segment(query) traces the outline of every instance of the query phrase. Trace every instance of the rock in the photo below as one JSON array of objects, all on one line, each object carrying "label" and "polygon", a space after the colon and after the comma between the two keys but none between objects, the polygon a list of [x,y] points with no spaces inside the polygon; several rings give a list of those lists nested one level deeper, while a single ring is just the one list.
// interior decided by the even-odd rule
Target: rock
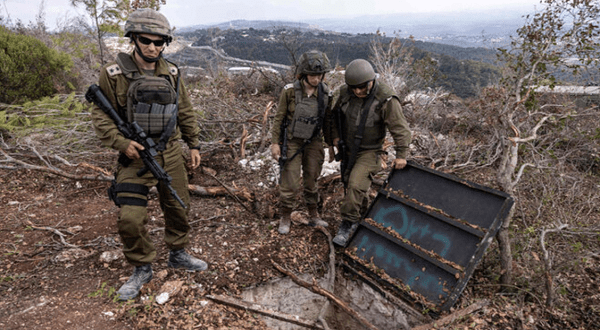
[{"label": "rock", "polygon": [[162,281],[163,280],[167,277],[168,273],[168,272],[165,268],[165,270],[160,271],[156,273],[156,277],[160,280]]},{"label": "rock", "polygon": [[57,262],[66,263],[70,263],[78,259],[84,258],[90,255],[92,253],[82,249],[76,248],[72,249],[71,249],[63,251],[54,258],[54,261]]},{"label": "rock", "polygon": [[171,296],[173,296],[177,294],[180,290],[184,283],[184,281],[171,281],[164,283],[160,290],[158,291],[161,293],[167,293]]},{"label": "rock", "polygon": [[100,256],[99,261],[103,263],[111,263],[112,261],[119,260],[122,256],[122,252],[119,250],[110,250],[112,251],[107,251],[103,252]]},{"label": "rock", "polygon": [[72,233],[77,233],[83,230],[83,227],[79,225],[71,227],[70,227],[66,230]]},{"label": "rock", "polygon": [[167,302],[169,298],[169,293],[167,292],[162,292],[164,293],[160,293],[156,298],[156,302],[161,305]]}]

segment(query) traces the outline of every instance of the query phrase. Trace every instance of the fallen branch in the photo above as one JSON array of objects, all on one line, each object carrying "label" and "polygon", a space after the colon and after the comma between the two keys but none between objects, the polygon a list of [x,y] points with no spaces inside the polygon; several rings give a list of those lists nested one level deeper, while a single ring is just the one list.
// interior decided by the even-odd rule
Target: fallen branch
[{"label": "fallen branch", "polygon": [[252,195],[248,192],[246,190],[240,189],[231,188],[227,189],[223,187],[206,187],[195,185],[188,184],[188,188],[190,192],[200,196],[212,197],[215,196],[221,196],[230,194],[234,194],[238,197],[244,200],[252,200]]},{"label": "fallen branch", "polygon": [[242,135],[240,139],[240,156],[242,159],[246,158],[246,153],[245,149],[246,147],[246,143],[249,136],[248,135],[248,130],[247,130],[245,125],[242,125],[243,129]]},{"label": "fallen branch", "polygon": [[258,151],[262,153],[265,149],[267,135],[266,132],[267,126],[268,124],[269,112],[274,103],[273,101],[270,101],[267,105],[263,114],[263,116],[261,126],[261,140]]},{"label": "fallen branch", "polygon": [[346,303],[337,297],[332,293],[318,286],[318,285],[314,279],[312,284],[302,280],[290,271],[285,269],[274,261],[271,262],[277,270],[290,277],[295,283],[308,289],[315,293],[323,296],[327,298],[333,302],[347,313],[356,320],[367,328],[372,330],[376,330],[378,329],[362,316],[353,309],[349,307]]},{"label": "fallen branch", "polygon": [[260,304],[252,303],[236,299],[232,297],[223,296],[217,295],[216,296],[210,295],[206,295],[205,297],[219,303],[227,304],[227,305],[258,313],[266,316],[287,322],[313,329],[324,329],[320,326],[310,321],[302,319],[298,316],[270,310]]},{"label": "fallen branch", "polygon": [[414,330],[426,330],[435,329],[443,327],[452,323],[456,320],[463,317],[473,313],[478,310],[488,305],[489,301],[485,299],[478,301],[463,309],[457,311],[451,314],[433,322],[428,324],[418,326],[411,329]]},{"label": "fallen branch", "polygon": [[4,162],[13,163],[17,166],[8,166],[2,165],[0,168],[13,169],[24,169],[35,170],[54,174],[60,176],[75,180],[86,180],[90,181],[94,180],[103,181],[111,181],[114,177],[111,175],[107,175],[105,171],[96,167],[90,165],[86,163],[83,163],[75,166],[86,167],[100,171],[102,173],[95,175],[77,175],[67,172],[66,172],[54,167],[50,168],[50,167],[41,166],[30,164],[14,158],[9,155],[1,148],[0,151],[6,158]]},{"label": "fallen branch", "polygon": [[65,234],[54,228],[50,227],[41,227],[34,225],[31,221],[27,220],[27,224],[32,228],[38,230],[44,230],[53,232],[55,234],[60,237],[61,242],[66,246],[73,248],[79,248],[79,246],[71,244],[67,242],[66,241],[64,237],[66,236]]},{"label": "fallen branch", "polygon": [[[335,250],[333,244],[331,235],[329,231],[319,225],[317,228],[327,237],[329,245],[329,268],[328,272],[326,276],[326,285],[325,289],[333,292],[334,288],[335,280]],[[328,299],[322,307],[318,316],[318,321],[322,324],[324,329],[328,330],[330,329],[325,319],[325,315],[330,303]]]},{"label": "fallen branch", "polygon": [[[95,175],[78,175],[64,171],[54,167],[47,167],[30,164],[14,158],[9,155],[1,148],[0,151],[6,158],[4,162],[17,164],[14,166],[8,166],[0,165],[1,168],[16,170],[21,169],[25,169],[46,172],[70,179],[75,180],[98,181],[111,181],[115,178],[107,170],[84,162],[74,165],[68,165],[70,166],[86,168],[100,173]],[[213,173],[214,171],[204,167],[202,171],[212,177],[220,183],[223,187],[204,187],[193,185],[188,185],[189,192],[202,196],[219,196],[229,194],[239,202],[249,211],[251,211],[238,199],[252,201],[252,194],[244,189],[237,189],[228,187],[218,180]]]},{"label": "fallen branch", "polygon": [[236,201],[244,207],[247,211],[252,213],[252,211],[240,200],[236,194],[234,194],[232,190],[219,180],[216,176],[212,174],[207,172],[208,175],[210,176],[220,184],[228,191],[229,195],[233,197]]},{"label": "fallen branch", "polygon": [[[202,222],[206,222],[214,220],[220,217],[222,217],[222,215],[217,215],[206,219],[201,219],[193,221],[190,221],[188,224],[191,226],[197,223]],[[154,233],[157,232],[162,231],[166,228],[162,227],[158,227],[151,230],[150,229],[150,233]]]},{"label": "fallen branch", "polygon": [[331,174],[327,176],[323,177],[322,177],[318,180],[320,186],[324,186],[328,185],[334,181],[337,180],[341,180],[341,175],[338,173],[334,173],[336,174]]},{"label": "fallen branch", "polygon": [[552,267],[552,263],[549,252],[546,248],[545,241],[546,234],[559,232],[567,228],[569,226],[566,224],[562,224],[558,227],[553,229],[546,229],[542,230],[540,237],[540,245],[543,252],[544,266],[545,273],[546,289],[546,307],[551,307],[554,299],[553,291],[554,293],[553,278],[551,273]]}]

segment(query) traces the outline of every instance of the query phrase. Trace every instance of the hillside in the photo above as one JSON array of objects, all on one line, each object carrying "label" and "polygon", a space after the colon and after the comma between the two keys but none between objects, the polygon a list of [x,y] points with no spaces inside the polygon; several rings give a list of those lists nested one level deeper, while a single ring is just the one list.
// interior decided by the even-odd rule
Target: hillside
[{"label": "hillside", "polygon": [[[318,49],[326,53],[334,65],[343,67],[356,58],[369,58],[370,44],[377,37],[384,43],[388,43],[392,38],[373,34],[360,34],[338,33],[313,29],[298,30],[292,27],[279,27],[275,25],[270,29],[259,29],[246,26],[257,26],[245,21],[231,22],[231,27],[224,30],[219,28],[201,29],[190,32],[179,32],[182,37],[194,41],[193,46],[199,47],[210,46],[215,49],[221,50],[229,56],[252,61],[264,61],[289,65],[293,64],[290,50],[298,55],[310,49]],[[438,62],[438,78],[431,87],[442,87],[456,95],[463,98],[476,96],[482,86],[486,86],[494,82],[498,75],[498,70],[493,64],[496,58],[495,51],[483,48],[463,48],[455,46],[403,39],[404,47],[411,48],[414,60],[419,60],[427,56]]]},{"label": "hillside", "polygon": [[[511,189],[515,203],[506,233],[510,236],[512,279],[501,285],[505,270],[499,242],[490,238],[470,278],[450,275],[465,285],[452,309],[439,315],[433,309],[402,300],[402,296],[413,296],[410,283],[398,278],[390,291],[361,280],[361,274],[348,270],[346,250],[329,244],[340,224],[340,207],[345,191],[339,175],[339,162],[326,162],[319,183],[322,216],[328,228],[305,227],[307,211],[303,204],[294,212],[292,230],[286,238],[278,234],[278,162],[271,157],[269,139],[281,86],[265,72],[235,75],[226,73],[227,66],[249,63],[217,47],[233,37],[259,57],[262,48],[283,35],[266,38],[265,31],[249,28],[242,34],[213,29],[209,46],[189,47],[185,37],[178,38],[164,55],[175,58],[183,71],[187,62],[207,68],[201,76],[183,77],[200,129],[202,164],[189,172],[191,238],[189,252],[209,262],[208,271],[192,273],[167,268],[167,248],[163,238],[165,220],[155,191],[150,193],[146,228],[159,253],[153,265],[156,277],[142,289],[141,296],[125,304],[115,301],[115,290],[125,282],[133,269],[123,257],[117,223],[119,209],[105,195],[116,166],[117,151],[102,147],[91,124],[90,107],[83,95],[91,80],[96,83],[101,62],[92,37],[89,43],[62,42],[54,35],[41,35],[54,47],[59,47],[75,60],[72,72],[80,79],[74,92],[58,92],[38,100],[0,104],[0,252],[0,329],[66,329],[213,329],[299,329],[298,320],[310,326],[320,321],[335,330],[363,329],[352,315],[338,304],[340,300],[381,329],[423,329],[518,330],[596,329],[600,321],[600,225],[600,132],[596,120],[600,115],[597,99],[562,93],[549,93],[523,103],[507,98],[502,88],[482,88],[478,98],[462,99],[436,91],[404,103],[402,107],[412,133],[409,162],[495,190]],[[446,219],[449,226],[460,227],[483,237],[486,230],[404,194],[390,189],[383,192],[417,207],[423,213]],[[411,245],[409,236],[442,242],[430,226],[418,227],[412,218],[404,229],[378,228],[402,241],[408,250],[435,257],[437,253]],[[458,61],[438,54],[441,70],[454,73],[455,85],[465,84],[465,90],[481,82],[470,59]],[[391,137],[386,142],[381,165],[368,194],[375,198],[387,179],[394,156]],[[347,35],[356,43],[340,40],[337,62],[352,46],[361,49],[370,35]],[[336,300],[295,284],[291,277],[296,275],[320,288],[329,286]],[[485,206],[470,199],[459,208],[478,210]],[[512,187],[506,188],[499,175],[508,167]],[[438,185],[433,185],[432,195],[454,197]],[[447,269],[461,269],[441,256],[438,265]],[[329,36],[311,31],[309,37],[325,44]],[[375,267],[370,270],[387,280],[391,274]],[[511,117],[506,117],[507,101],[515,106]],[[452,237],[456,249],[463,249],[463,240]],[[410,281],[423,279],[417,266]],[[516,154],[519,159],[508,165],[503,161]],[[263,307],[262,314],[241,302]],[[445,283],[432,277],[421,283]],[[131,47],[116,40],[108,45]],[[490,75],[482,64],[478,71]],[[110,59],[114,59],[116,50],[111,48]],[[224,303],[223,297],[239,305]],[[223,63],[212,67],[202,63]]]}]

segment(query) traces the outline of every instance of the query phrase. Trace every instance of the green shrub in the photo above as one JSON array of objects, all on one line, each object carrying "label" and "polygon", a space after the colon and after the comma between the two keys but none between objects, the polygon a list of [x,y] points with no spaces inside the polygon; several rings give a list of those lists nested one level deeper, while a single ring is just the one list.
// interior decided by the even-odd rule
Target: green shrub
[{"label": "green shrub", "polygon": [[0,103],[11,103],[42,98],[57,93],[54,85],[58,75],[71,70],[73,63],[69,55],[49,48],[41,41],[33,37],[14,33],[0,25],[0,85],[3,89],[0,93]]}]

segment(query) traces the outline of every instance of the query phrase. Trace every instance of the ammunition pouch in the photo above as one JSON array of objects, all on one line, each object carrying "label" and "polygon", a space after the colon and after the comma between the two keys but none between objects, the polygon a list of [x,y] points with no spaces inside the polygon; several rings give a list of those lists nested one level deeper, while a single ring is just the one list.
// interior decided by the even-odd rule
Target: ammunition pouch
[{"label": "ammunition pouch", "polygon": [[163,105],[155,103],[153,104],[139,103],[135,106],[135,110],[133,114],[134,121],[136,121],[145,132],[151,137],[156,138],[160,137],[172,116],[176,114],[177,104],[171,104]]},{"label": "ammunition pouch", "polygon": [[319,122],[317,99],[315,98],[305,98],[296,104],[291,130],[292,137],[307,140],[311,138]]}]

